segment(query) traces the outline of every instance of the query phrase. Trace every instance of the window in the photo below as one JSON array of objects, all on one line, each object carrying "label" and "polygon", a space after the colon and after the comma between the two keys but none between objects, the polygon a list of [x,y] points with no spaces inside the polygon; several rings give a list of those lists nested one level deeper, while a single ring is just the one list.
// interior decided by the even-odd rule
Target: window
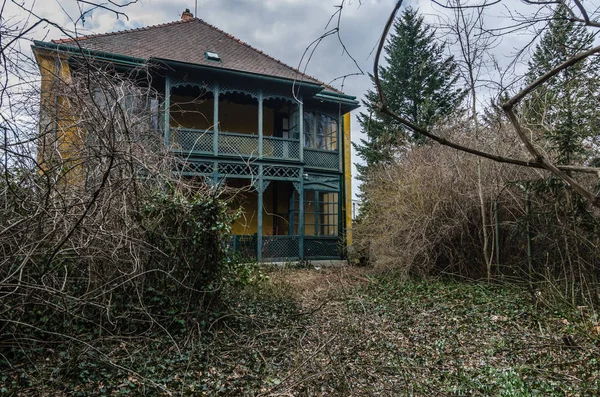
[{"label": "window", "polygon": [[289,117],[289,122],[288,127],[289,133],[289,137],[293,139],[299,139],[299,130],[300,118],[299,105],[294,105],[290,110]]},{"label": "window", "polygon": [[323,236],[336,236],[338,233],[338,193],[328,192],[319,192],[318,211],[318,235]]},{"label": "window", "polygon": [[113,124],[122,128],[117,128],[115,132],[119,134],[124,126],[121,126],[122,121],[127,124],[129,128],[138,127],[145,130],[149,128],[157,130],[161,127],[161,120],[160,103],[158,98],[152,95],[149,95],[145,86],[136,86],[125,83],[112,86],[110,90],[98,86],[94,87],[90,90],[90,98],[96,117],[104,118],[113,120]]},{"label": "window", "polygon": [[[308,190],[304,192],[304,236],[338,236],[338,198],[339,196],[337,192],[326,192],[320,191]],[[297,192],[294,192],[293,202],[291,208],[291,216],[293,227],[293,235],[299,235],[299,196]]]},{"label": "window", "polygon": [[304,112],[304,144],[305,148],[333,151],[337,150],[337,138],[338,124],[337,119],[321,113],[315,112]]},{"label": "window", "polygon": [[304,146],[307,148],[315,148],[314,139],[314,132],[315,128],[314,117],[314,113],[310,112],[304,113]]}]

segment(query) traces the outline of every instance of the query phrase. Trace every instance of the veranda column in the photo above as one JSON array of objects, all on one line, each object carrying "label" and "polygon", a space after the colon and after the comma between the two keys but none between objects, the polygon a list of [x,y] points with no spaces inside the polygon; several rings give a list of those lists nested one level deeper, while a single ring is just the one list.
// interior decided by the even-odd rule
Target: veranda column
[{"label": "veranda column", "polygon": [[165,146],[168,148],[170,145],[170,107],[171,85],[171,77],[168,73],[165,77],[165,86],[164,109],[164,134]]},{"label": "veranda column", "polygon": [[337,150],[339,161],[339,166],[338,170],[341,172],[343,169],[343,163],[344,159],[343,155],[344,151],[344,147],[343,136],[342,132],[344,127],[343,123],[344,121],[339,113],[336,122],[336,142]]},{"label": "veranda column", "polygon": [[215,83],[213,91],[214,100],[213,117],[213,152],[214,156],[218,156],[218,148],[219,116],[219,88],[218,83]]},{"label": "veranda column", "polygon": [[303,110],[303,106],[302,97],[300,96],[298,100],[299,100],[299,105],[298,103],[299,109],[298,108],[299,118],[299,124],[298,122],[299,130],[299,158],[300,162],[304,162],[303,157],[304,141]]},{"label": "veranda column", "polygon": [[[302,166],[300,170],[299,193],[298,191],[299,197],[299,220],[298,218],[299,224],[299,254],[300,260],[304,260],[304,226],[305,228],[304,221],[304,169]],[[304,144],[301,144],[301,149]]]},{"label": "veranda column", "polygon": [[263,194],[264,190],[263,185],[263,167],[262,163],[259,167],[259,171],[257,185],[258,200],[257,233],[257,262],[260,263],[262,262],[263,232]]},{"label": "veranda column", "polygon": [[262,160],[263,154],[263,93],[261,89],[258,94],[258,153],[260,159],[261,157]]},{"label": "veranda column", "polygon": [[217,160],[216,160],[214,161],[213,162],[213,167],[212,180],[212,184],[215,188],[216,187],[219,185],[219,176],[220,178],[219,171],[219,164]]}]

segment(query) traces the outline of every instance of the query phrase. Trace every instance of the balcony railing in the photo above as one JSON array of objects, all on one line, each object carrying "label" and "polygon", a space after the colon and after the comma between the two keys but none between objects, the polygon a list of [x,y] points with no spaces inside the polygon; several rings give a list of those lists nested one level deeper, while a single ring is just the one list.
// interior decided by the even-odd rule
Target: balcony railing
[{"label": "balcony railing", "polygon": [[213,132],[211,131],[188,129],[178,129],[171,129],[171,142],[173,149],[187,153],[200,154],[213,154]]},{"label": "balcony railing", "polygon": [[227,133],[218,133],[218,153],[228,155],[240,155],[246,157],[259,157],[259,143],[258,138],[259,137],[247,134]]},{"label": "balcony railing", "polygon": [[311,167],[327,169],[333,169],[337,170],[339,167],[339,156],[338,152],[324,151],[304,148],[304,161],[307,166]]},{"label": "balcony railing", "polygon": [[263,137],[263,156],[267,157],[276,158],[285,158],[295,160],[299,160],[300,156],[300,141],[298,140],[284,138],[274,137]]},{"label": "balcony railing", "polygon": [[[186,154],[238,156],[246,158],[260,158],[258,135],[226,132],[219,132],[215,147],[214,132],[210,130],[203,130],[179,128],[172,128],[170,140],[173,150],[182,152]],[[283,138],[270,136],[263,136],[262,149],[262,158],[300,161],[300,141],[296,139]],[[306,166],[331,170],[339,170],[339,153],[335,151],[326,151],[304,148],[304,162]]]}]

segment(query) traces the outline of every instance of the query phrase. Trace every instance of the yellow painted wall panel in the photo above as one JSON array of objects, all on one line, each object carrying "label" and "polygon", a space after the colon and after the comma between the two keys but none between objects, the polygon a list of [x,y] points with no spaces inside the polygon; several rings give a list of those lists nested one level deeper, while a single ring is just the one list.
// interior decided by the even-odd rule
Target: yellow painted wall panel
[{"label": "yellow painted wall panel", "polygon": [[344,120],[343,124],[344,128],[344,162],[345,176],[344,174],[345,182],[345,202],[343,206],[343,215],[345,215],[346,241],[347,246],[352,246],[352,190],[351,161],[351,116],[349,112],[344,115]]},{"label": "yellow painted wall panel", "polygon": [[[226,183],[231,187],[242,188],[246,191],[239,192],[232,203],[232,208],[242,208],[243,215],[233,224],[232,229],[233,234],[246,235],[252,235],[257,233],[258,227],[258,195],[255,190],[251,188],[247,185],[247,181],[239,179],[231,179]],[[274,220],[278,213],[287,218],[289,211],[289,202],[291,195],[291,184],[287,183],[279,183],[272,181],[263,194],[263,235],[275,235]],[[281,235],[287,235],[289,230],[287,220],[280,218],[278,224],[282,225],[283,229],[277,232]],[[275,209],[274,202],[275,185],[278,184],[278,200],[277,209]]]},{"label": "yellow painted wall panel", "polygon": [[42,167],[51,167],[54,158],[62,163],[62,168],[70,173],[64,178],[69,183],[80,183],[82,179],[82,173],[79,165],[71,167],[68,163],[81,164],[80,154],[84,136],[78,125],[79,121],[77,117],[78,112],[67,96],[77,94],[72,91],[72,75],[67,59],[53,52],[42,50],[35,50],[34,54],[40,71],[41,82],[40,103],[40,119],[39,132],[41,137],[38,149],[38,159]]},{"label": "yellow painted wall panel", "polygon": [[212,97],[205,100],[195,98],[190,96],[172,95],[171,100],[172,105],[170,110],[171,120],[171,126],[177,127],[207,130],[213,130],[214,101]]},{"label": "yellow painted wall panel", "polygon": [[[206,130],[213,129],[214,103],[214,98],[209,98],[205,100],[195,98],[191,96],[171,95],[171,125],[175,127],[189,128]],[[225,100],[220,100],[219,105],[219,131],[224,132],[251,134],[258,135],[258,104],[240,104]],[[274,112],[272,108],[267,107],[263,107],[263,135],[272,137],[274,129]]]}]

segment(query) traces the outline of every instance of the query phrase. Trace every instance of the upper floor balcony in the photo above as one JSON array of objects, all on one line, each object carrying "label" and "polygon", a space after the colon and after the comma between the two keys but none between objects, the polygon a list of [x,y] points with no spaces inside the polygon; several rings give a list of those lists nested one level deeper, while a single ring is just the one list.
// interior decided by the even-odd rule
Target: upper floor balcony
[{"label": "upper floor balcony", "polygon": [[340,167],[340,156],[337,150],[327,150],[313,149],[309,147],[301,147],[300,139],[287,138],[272,136],[266,136],[260,137],[254,133],[217,132],[209,130],[176,127],[171,129],[171,149],[181,155],[190,156],[236,157],[248,160],[261,159],[268,161],[302,163],[305,167],[339,171]]},{"label": "upper floor balcony", "polygon": [[227,87],[214,83],[206,85],[195,84],[179,81],[167,81],[167,111],[164,120],[170,126],[165,129],[165,143],[175,152],[191,161],[198,158],[237,158],[246,161],[261,160],[267,162],[295,164],[314,169],[342,172],[342,157],[339,152],[342,147],[341,114],[334,107],[320,106],[314,102],[306,104],[292,95],[292,91],[273,93],[259,87],[250,90],[239,86]]}]

